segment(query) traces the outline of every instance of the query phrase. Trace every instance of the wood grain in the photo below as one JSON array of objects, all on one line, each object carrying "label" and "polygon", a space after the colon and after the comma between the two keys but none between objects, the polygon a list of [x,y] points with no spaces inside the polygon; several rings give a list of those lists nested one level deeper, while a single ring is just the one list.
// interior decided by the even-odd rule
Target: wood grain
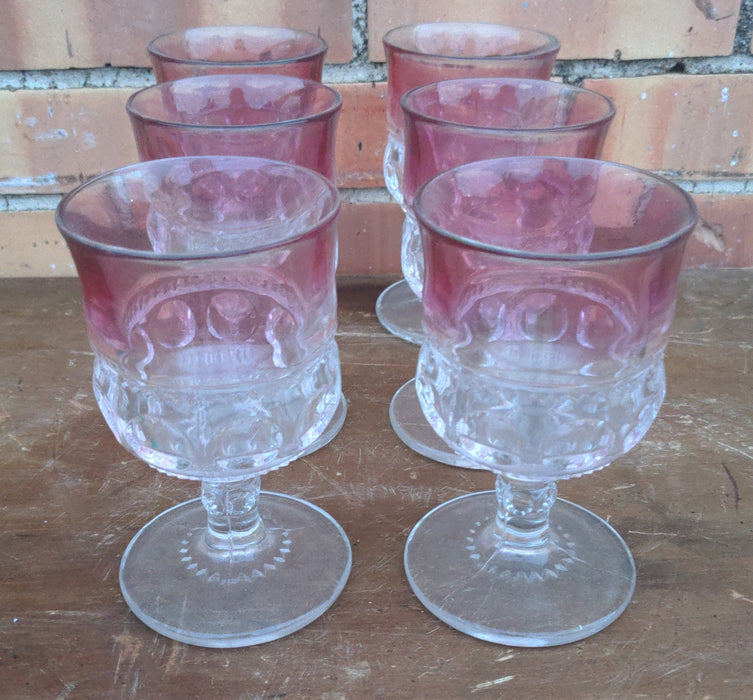
[{"label": "wood grain", "polygon": [[344,280],[340,290],[340,336],[344,389],[351,405],[344,429],[328,447],[263,479],[263,487],[310,499],[336,517],[351,538],[354,557],[352,575],[341,597],[323,617],[288,638],[256,647],[225,651],[186,646],[152,633],[129,612],[118,589],[118,560],[131,537],[155,514],[196,494],[197,484],[157,474],[119,448],[100,415],[90,389],[91,362],[76,279],[1,280],[0,289],[0,695],[10,698],[222,697],[227,698],[348,698],[515,697],[520,698],[747,697],[753,682],[753,378],[753,270],[697,270],[684,273],[676,323],[667,353],[668,395],[657,421],[639,446],[602,472],[561,484],[560,493],[608,519],[631,546],[638,568],[638,586],[628,610],[606,630],[582,642],[543,650],[522,650],[481,642],[454,631],[425,611],[410,591],[401,564],[406,535],[426,510],[456,495],[492,487],[490,474],[439,465],[414,454],[392,433],[387,414],[391,394],[413,374],[417,350],[382,331],[372,311],[383,282]]}]

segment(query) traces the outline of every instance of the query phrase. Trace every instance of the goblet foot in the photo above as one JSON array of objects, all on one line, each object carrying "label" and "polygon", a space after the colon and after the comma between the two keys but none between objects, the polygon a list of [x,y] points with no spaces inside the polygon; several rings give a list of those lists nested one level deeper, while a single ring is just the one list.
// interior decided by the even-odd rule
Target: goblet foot
[{"label": "goblet foot", "polygon": [[320,508],[296,498],[276,493],[260,492],[258,508],[264,527],[263,538],[256,544],[218,551],[207,544],[207,513],[200,498],[180,504],[162,513],[141,529],[126,549],[120,568],[120,585],[125,599],[133,613],[149,627],[171,639],[200,646],[223,648],[248,646],[276,639],[296,631],[314,620],[329,608],[344,587],[351,565],[350,545],[340,525]]},{"label": "goblet foot", "polygon": [[438,436],[425,417],[419,401],[415,386],[415,379],[411,379],[396,392],[390,404],[389,414],[392,427],[396,434],[405,444],[416,452],[433,460],[452,466],[476,468],[471,462],[462,458],[449,448],[442,438]]},{"label": "goblet foot", "polygon": [[501,545],[496,521],[497,503],[495,492],[481,492],[456,498],[432,510],[419,521],[408,538],[404,559],[408,580],[418,598],[433,614],[451,626],[471,636],[491,642],[522,647],[541,647],[568,643],[590,636],[613,622],[627,606],[634,590],[636,573],[632,557],[624,541],[606,522],[579,506],[561,499],[555,501],[550,512],[548,544],[530,553]]},{"label": "goblet foot", "polygon": [[314,453],[325,446],[334,439],[341,429],[344,424],[347,413],[347,401],[342,393],[339,402],[332,419],[323,432],[307,449],[303,456]]},{"label": "goblet foot", "polygon": [[419,345],[423,342],[423,307],[421,301],[413,291],[407,281],[403,279],[387,287],[380,295],[376,303],[376,314],[381,324],[391,333],[409,342]]}]

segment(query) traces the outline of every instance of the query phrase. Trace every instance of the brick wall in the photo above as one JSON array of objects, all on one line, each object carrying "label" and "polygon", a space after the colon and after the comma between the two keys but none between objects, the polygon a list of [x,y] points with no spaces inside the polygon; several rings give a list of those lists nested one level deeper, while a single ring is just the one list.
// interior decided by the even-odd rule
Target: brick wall
[{"label": "brick wall", "polygon": [[323,79],[341,92],[344,104],[338,137],[338,170],[345,203],[341,220],[341,274],[381,274],[399,272],[400,212],[383,189],[381,157],[386,135],[384,121],[385,71],[381,37],[388,28],[408,22],[442,20],[482,20],[535,27],[556,34],[563,45],[554,75],[613,97],[619,109],[605,148],[604,157],[661,172],[694,194],[703,220],[692,237],[685,263],[689,266],[753,266],[753,233],[745,223],[753,210],[753,64],[753,0],[531,0],[458,2],[454,0],[268,0],[254,3],[234,0],[3,0],[0,42],[0,276],[74,275],[65,247],[54,225],[54,209],[62,193],[93,175],[137,160],[124,104],[131,92],[153,82],[144,47],[153,36],[180,27],[207,24],[253,24],[284,25],[320,32],[330,45]]}]

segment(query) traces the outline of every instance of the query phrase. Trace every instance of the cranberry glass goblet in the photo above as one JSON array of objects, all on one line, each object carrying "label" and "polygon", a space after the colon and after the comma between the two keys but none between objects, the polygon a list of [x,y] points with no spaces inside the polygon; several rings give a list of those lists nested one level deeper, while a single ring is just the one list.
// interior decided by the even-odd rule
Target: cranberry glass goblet
[{"label": "cranberry glass goblet", "polygon": [[319,36],[308,32],[286,28],[255,26],[213,26],[192,28],[162,35],[151,41],[148,47],[148,52],[158,83],[188,77],[213,74],[248,73],[262,73],[292,76],[321,82],[325,54],[328,48],[326,42]]},{"label": "cranberry glass goblet", "polygon": [[[387,117],[388,136],[383,165],[386,186],[393,198],[404,208],[402,181],[404,155],[403,118],[400,101],[407,91],[419,86],[447,79],[501,76],[548,79],[560,46],[556,37],[535,30],[496,24],[465,22],[441,22],[399,26],[387,32],[383,39],[388,74]],[[384,327],[392,333],[411,342],[420,343],[422,310],[420,301],[404,279],[386,289],[378,299],[376,307],[377,316]]]},{"label": "cranberry glass goblet", "polygon": [[[162,83],[140,90],[131,96],[126,105],[140,158],[145,160],[183,156],[212,155],[254,156],[292,163],[312,169],[335,182],[335,147],[337,123],[342,101],[337,91],[316,82],[285,76],[245,74],[195,77]],[[335,437],[346,420],[347,402],[342,396],[337,410],[329,426],[309,450],[316,451]]]},{"label": "cranberry glass goblet", "polygon": [[418,361],[417,388],[423,410],[434,429],[459,454],[496,474],[496,491],[469,494],[442,504],[421,519],[408,538],[404,563],[410,583],[422,603],[443,621],[472,636],[511,646],[548,646],[585,638],[611,623],[627,606],[635,586],[635,565],[625,542],[607,523],[581,507],[556,497],[556,481],[597,471],[636,445],[656,417],[665,392],[663,353],[674,312],[677,281],[686,240],[696,220],[695,206],[686,194],[670,182],[629,167],[587,159],[524,157],[475,162],[440,174],[421,189],[413,205],[422,230],[426,264],[423,295],[426,335]]},{"label": "cranberry glass goblet", "polygon": [[[421,299],[424,267],[420,233],[412,209],[413,198],[419,186],[441,172],[466,163],[503,156],[544,155],[598,158],[615,110],[612,101],[598,93],[565,84],[539,80],[511,78],[471,78],[438,82],[413,89],[403,96],[405,151],[403,188],[405,217],[402,256],[404,276],[417,299]],[[390,407],[391,423],[398,436],[411,448],[433,459],[458,466],[472,466],[439,438],[425,419],[411,379],[395,394]],[[420,341],[423,332],[416,330],[415,339]]]},{"label": "cranberry glass goblet", "polygon": [[335,413],[340,395],[340,367],[335,339],[336,317],[335,287],[337,191],[330,181],[309,170],[280,162],[239,157],[207,157],[156,160],[124,168],[93,179],[66,196],[59,205],[56,221],[71,251],[81,280],[88,333],[94,355],[93,394],[113,434],[124,447],[156,469],[175,476],[203,481],[201,497],[171,508],[147,524],[130,543],[120,565],[120,585],[129,607],[146,625],[174,640],[210,647],[244,646],[279,638],[311,622],[332,604],[345,584],[351,565],[350,545],[341,527],[323,510],[298,498],[260,491],[259,476],[299,457],[323,432]]},{"label": "cranberry glass goblet", "polygon": [[142,160],[195,155],[238,155],[268,158],[292,163],[315,170],[334,182],[336,178],[335,147],[337,126],[342,100],[336,91],[317,82],[285,76],[242,74],[186,78],[147,87],[131,95],[126,104],[139,155]]}]

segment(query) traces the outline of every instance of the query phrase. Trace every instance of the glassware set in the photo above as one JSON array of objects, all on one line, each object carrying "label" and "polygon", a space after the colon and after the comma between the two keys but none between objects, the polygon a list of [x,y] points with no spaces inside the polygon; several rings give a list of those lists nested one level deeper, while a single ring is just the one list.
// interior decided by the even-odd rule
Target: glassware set
[{"label": "glassware set", "polygon": [[[445,464],[489,470],[496,475],[495,491],[468,494],[438,506],[419,521],[407,540],[403,561],[409,584],[427,609],[451,626],[479,639],[517,646],[547,646],[583,639],[611,623],[626,608],[635,587],[635,564],[623,539],[601,518],[557,496],[556,482],[602,468],[640,441],[658,413],[665,391],[663,362],[685,242],[697,218],[692,200],[671,182],[636,168],[597,160],[615,110],[609,99],[590,91],[548,80],[560,45],[553,36],[526,29],[474,23],[436,23],[398,27],[384,36],[388,72],[386,186],[404,211],[402,258],[404,279],[384,291],[377,302],[377,317],[391,333],[421,346],[415,378],[395,393],[389,412],[394,431],[412,449]],[[160,472],[201,481],[201,497],[166,510],[141,529],[125,550],[120,569],[121,590],[132,612],[148,626],[172,639],[209,647],[237,647],[269,641],[298,630],[327,611],[345,586],[351,567],[351,548],[342,527],[323,510],[303,500],[260,490],[260,477],[332,441],[346,419],[336,334],[337,196],[334,148],[341,97],[321,82],[326,43],[316,35],[281,28],[208,26],[158,37],[147,47],[158,83],[132,95],[126,104],[141,162],[97,177],[62,198],[56,217],[80,275],[89,340],[94,352],[93,394],[119,443]]]}]

